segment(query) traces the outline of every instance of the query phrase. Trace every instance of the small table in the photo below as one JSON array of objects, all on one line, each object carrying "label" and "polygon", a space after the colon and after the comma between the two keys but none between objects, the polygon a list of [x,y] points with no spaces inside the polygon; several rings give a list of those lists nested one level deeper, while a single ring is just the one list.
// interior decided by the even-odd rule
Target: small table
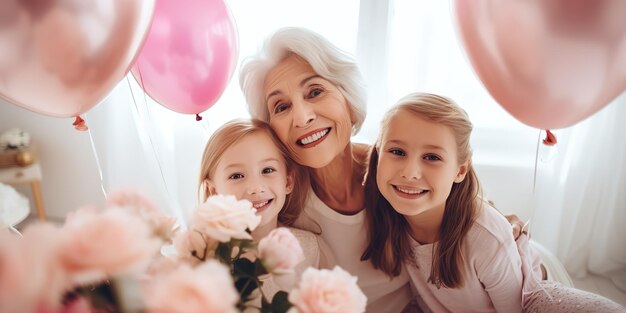
[{"label": "small table", "polygon": [[40,164],[37,162],[24,167],[20,167],[0,168],[0,182],[11,185],[16,185],[29,184],[34,198],[37,215],[40,220],[45,220],[47,219],[45,210],[43,204],[43,199],[41,193],[41,183],[42,177]]}]

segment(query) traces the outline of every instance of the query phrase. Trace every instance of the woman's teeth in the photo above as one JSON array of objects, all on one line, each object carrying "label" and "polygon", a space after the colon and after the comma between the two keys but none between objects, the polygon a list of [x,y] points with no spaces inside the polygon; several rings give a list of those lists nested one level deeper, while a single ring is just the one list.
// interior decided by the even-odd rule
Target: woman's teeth
[{"label": "woman's teeth", "polygon": [[306,145],[314,142],[318,140],[324,136],[329,132],[329,129],[325,129],[306,137],[302,139],[300,139],[300,143],[303,145]]}]

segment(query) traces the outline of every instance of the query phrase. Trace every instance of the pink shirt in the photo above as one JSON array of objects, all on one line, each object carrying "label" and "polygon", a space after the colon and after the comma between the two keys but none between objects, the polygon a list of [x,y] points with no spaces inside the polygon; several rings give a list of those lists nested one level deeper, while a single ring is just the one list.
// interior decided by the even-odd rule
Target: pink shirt
[{"label": "pink shirt", "polygon": [[432,260],[433,244],[422,245],[413,240],[413,250],[417,267],[410,262],[406,262],[406,266],[413,285],[428,307],[434,312],[522,312],[522,280],[521,260],[512,234],[511,227],[507,220],[492,207],[485,205],[465,238],[463,246],[464,251],[463,262],[464,283],[463,287],[454,289],[442,287],[438,289],[434,284],[427,282],[430,275]]}]

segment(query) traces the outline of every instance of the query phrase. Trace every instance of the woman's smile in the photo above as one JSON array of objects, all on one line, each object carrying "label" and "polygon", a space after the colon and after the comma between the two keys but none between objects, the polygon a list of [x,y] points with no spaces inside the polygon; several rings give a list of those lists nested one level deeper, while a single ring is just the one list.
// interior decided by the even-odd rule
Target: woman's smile
[{"label": "woman's smile", "polygon": [[317,145],[326,139],[331,129],[330,127],[328,128],[323,128],[312,131],[301,136],[297,139],[296,144],[300,146],[305,148],[309,148],[313,147]]}]

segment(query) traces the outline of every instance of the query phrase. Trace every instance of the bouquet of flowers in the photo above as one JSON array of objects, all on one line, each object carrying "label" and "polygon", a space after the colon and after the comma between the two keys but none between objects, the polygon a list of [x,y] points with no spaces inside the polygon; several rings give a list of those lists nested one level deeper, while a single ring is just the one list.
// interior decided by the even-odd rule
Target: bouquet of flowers
[{"label": "bouquet of flowers", "polygon": [[[195,211],[187,230],[175,230],[174,219],[161,214],[147,198],[132,192],[120,192],[109,195],[106,209],[99,211],[91,207],[82,208],[67,217],[65,224],[60,228],[48,223],[39,223],[29,226],[20,237],[6,231],[0,233],[0,313],[11,312],[79,313],[86,312],[250,312],[361,312],[365,310],[366,298],[356,284],[357,279],[338,267],[331,270],[308,268],[300,279],[299,285],[289,293],[280,290],[269,300],[262,292],[263,276],[270,275],[277,278],[289,278],[296,264],[302,261],[303,255],[297,240],[287,229],[277,228],[256,245],[249,234],[261,221],[248,201],[238,201],[233,197],[213,196]],[[160,253],[162,245],[172,242],[177,251],[174,255]]]}]

